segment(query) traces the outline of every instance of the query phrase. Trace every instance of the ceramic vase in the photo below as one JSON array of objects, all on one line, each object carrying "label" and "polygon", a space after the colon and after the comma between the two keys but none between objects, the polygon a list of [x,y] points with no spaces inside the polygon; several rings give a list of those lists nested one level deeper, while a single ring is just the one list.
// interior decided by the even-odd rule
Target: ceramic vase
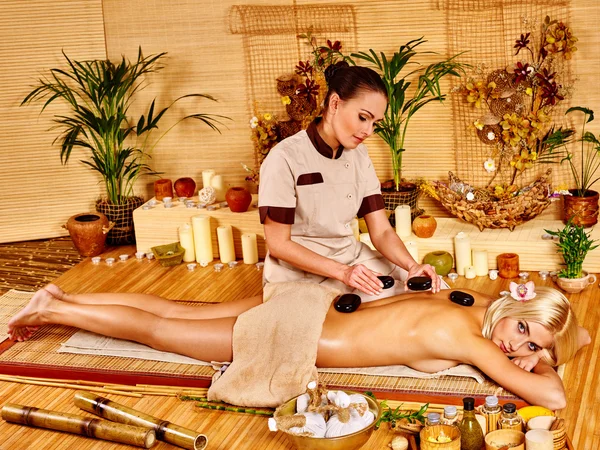
[{"label": "ceramic vase", "polygon": [[232,212],[246,212],[252,201],[252,196],[246,188],[242,187],[231,187],[227,192],[225,197],[229,207]]},{"label": "ceramic vase", "polygon": [[189,198],[194,196],[196,192],[196,184],[193,179],[188,177],[183,177],[185,178],[180,178],[176,180],[174,186],[175,192],[178,197],[184,197]]},{"label": "ceramic vase", "polygon": [[592,284],[596,282],[596,276],[585,271],[583,271],[584,276],[580,278],[567,278],[557,277],[556,282],[560,288],[566,292],[571,293],[578,293],[585,289],[587,286]]},{"label": "ceramic vase", "polygon": [[173,197],[173,190],[172,181],[169,179],[159,179],[154,182],[154,186],[155,198],[160,201],[165,197]]},{"label": "ceramic vase", "polygon": [[438,275],[445,276],[450,272],[453,266],[454,262],[453,256],[449,253],[445,251],[435,251],[433,252],[427,253],[423,259],[423,264],[428,264],[434,267]]},{"label": "ceramic vase", "polygon": [[565,224],[572,218],[572,225],[579,225],[586,228],[594,225],[598,222],[599,206],[599,196],[598,192],[589,190],[586,196],[578,196],[576,195],[578,191],[573,189],[568,191],[573,195],[567,195],[563,196],[564,215],[563,220]]},{"label": "ceramic vase", "polygon": [[85,257],[90,256],[97,256],[103,252],[107,236],[111,226],[106,216],[101,213],[84,213],[71,216],[63,227],[68,230],[73,243],[80,255]]},{"label": "ceramic vase", "polygon": [[415,235],[420,238],[428,238],[432,237],[437,227],[437,223],[435,218],[430,215],[422,215],[414,218],[412,225],[412,229]]}]

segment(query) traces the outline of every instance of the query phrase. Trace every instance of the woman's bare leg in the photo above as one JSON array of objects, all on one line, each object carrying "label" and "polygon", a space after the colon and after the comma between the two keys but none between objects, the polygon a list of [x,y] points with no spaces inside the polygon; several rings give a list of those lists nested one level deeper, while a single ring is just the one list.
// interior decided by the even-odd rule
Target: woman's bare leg
[{"label": "woman's bare leg", "polygon": [[159,350],[172,352],[203,360],[231,361],[232,355],[232,332],[236,317],[200,320],[194,319],[165,318],[130,306],[114,305],[95,305],[70,303],[59,300],[46,290],[39,290],[27,306],[9,321],[8,332],[11,339],[21,341],[28,339],[31,335],[30,329],[49,324],[57,324],[75,327],[111,337],[135,341]]},{"label": "woman's bare leg", "polygon": [[262,303],[262,296],[257,296],[241,300],[207,305],[201,307],[181,304],[155,295],[135,293],[94,293],[72,294],[66,293],[60,288],[52,283],[43,288],[58,299],[70,303],[93,305],[117,305],[128,306],[143,310],[164,318],[197,319],[209,319],[227,317],[235,317],[253,307]]}]

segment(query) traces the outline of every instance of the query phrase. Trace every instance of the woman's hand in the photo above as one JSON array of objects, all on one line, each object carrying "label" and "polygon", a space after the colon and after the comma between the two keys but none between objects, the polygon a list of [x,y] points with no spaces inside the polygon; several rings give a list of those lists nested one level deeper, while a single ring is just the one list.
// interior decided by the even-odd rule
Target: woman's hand
[{"label": "woman's hand", "polygon": [[360,264],[353,266],[349,266],[343,271],[343,275],[341,281],[350,287],[358,289],[368,295],[376,295],[382,292],[383,287],[383,283],[377,278],[378,274],[372,271],[362,264]]},{"label": "woman's hand", "polygon": [[512,359],[512,362],[519,367],[529,372],[537,365],[541,358],[538,353],[534,353],[534,354],[522,357],[517,357]]},{"label": "woman's hand", "polygon": [[441,286],[440,279],[435,270],[431,265],[427,264],[421,264],[415,263],[409,268],[408,273],[408,279],[418,276],[426,276],[431,278],[432,282],[432,286],[431,291],[435,293],[439,292]]}]

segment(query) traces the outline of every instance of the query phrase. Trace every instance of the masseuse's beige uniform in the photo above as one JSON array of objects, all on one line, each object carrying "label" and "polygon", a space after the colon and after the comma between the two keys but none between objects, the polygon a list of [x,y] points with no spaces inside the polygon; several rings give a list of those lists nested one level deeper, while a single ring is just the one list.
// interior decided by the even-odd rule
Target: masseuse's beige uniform
[{"label": "masseuse's beige uniform", "polygon": [[[291,239],[318,254],[348,265],[363,264],[372,270],[385,275],[391,274],[397,267],[385,259],[381,255],[355,239],[351,226],[352,219],[384,208],[379,182],[365,145],[361,144],[356,149],[342,149],[332,159],[333,151],[318,134],[315,120],[308,128],[284,140],[273,148],[261,166],[260,174],[259,207],[261,224],[269,216],[273,221],[291,225]],[[267,254],[264,269],[264,282],[306,281],[328,285],[344,292],[355,292],[352,288],[337,280],[306,272]],[[396,294],[404,290],[402,283],[396,283],[397,289],[389,289],[373,299]],[[395,279],[401,277],[398,270],[393,275]],[[367,296],[360,294],[367,301]]]}]

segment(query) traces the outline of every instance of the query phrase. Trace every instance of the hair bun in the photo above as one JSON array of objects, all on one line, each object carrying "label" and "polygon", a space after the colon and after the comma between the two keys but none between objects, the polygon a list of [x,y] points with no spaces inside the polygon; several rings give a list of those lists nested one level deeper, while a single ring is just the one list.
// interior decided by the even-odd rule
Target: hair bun
[{"label": "hair bun", "polygon": [[337,63],[330,65],[325,69],[324,73],[325,79],[328,85],[330,84],[330,81],[335,75],[337,73],[342,69],[349,67],[349,64],[345,61],[338,61]]}]

